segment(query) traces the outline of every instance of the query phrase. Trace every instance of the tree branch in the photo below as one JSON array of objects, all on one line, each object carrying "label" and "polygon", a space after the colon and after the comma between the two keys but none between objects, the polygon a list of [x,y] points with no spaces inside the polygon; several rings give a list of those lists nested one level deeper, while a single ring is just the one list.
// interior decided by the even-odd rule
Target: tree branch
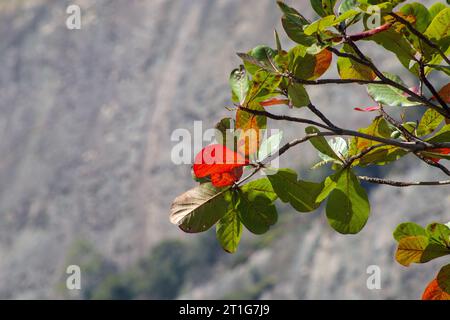
[{"label": "tree branch", "polygon": [[409,182],[403,182],[384,179],[374,177],[362,176],[358,176],[359,179],[366,182],[376,184],[380,184],[393,186],[398,187],[420,186],[433,186],[446,185],[450,185],[450,180],[438,181],[431,181]]},{"label": "tree branch", "polygon": [[[424,142],[404,142],[392,139],[384,138],[370,135],[362,133],[358,131],[349,130],[336,127],[331,127],[312,120],[284,115],[277,115],[270,113],[266,111],[250,109],[242,106],[237,107],[243,111],[256,115],[265,116],[268,118],[275,120],[280,120],[293,122],[313,125],[333,132],[338,135],[347,136],[353,136],[363,138],[368,140],[375,141],[389,145],[391,145],[406,149],[412,151],[421,151],[435,147],[435,145]],[[450,142],[449,145],[450,148]]]},{"label": "tree branch", "polygon": [[423,63],[422,61],[419,63],[420,77],[421,80],[441,105],[447,112],[449,111],[449,107],[448,106],[444,100],[439,94],[432,84],[431,83],[427,78],[425,74],[425,68]]}]

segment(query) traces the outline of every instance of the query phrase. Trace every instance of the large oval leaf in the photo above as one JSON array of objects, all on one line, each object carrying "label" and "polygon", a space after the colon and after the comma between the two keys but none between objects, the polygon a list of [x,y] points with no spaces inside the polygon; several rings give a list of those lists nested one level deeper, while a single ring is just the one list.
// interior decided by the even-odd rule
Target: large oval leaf
[{"label": "large oval leaf", "polygon": [[236,252],[241,238],[242,232],[242,223],[240,219],[239,214],[237,210],[234,202],[230,204],[228,212],[220,219],[216,225],[216,235],[219,242],[224,250],[230,253]]},{"label": "large oval leaf", "polygon": [[330,224],[337,232],[344,234],[355,234],[362,230],[368,219],[370,212],[370,205],[366,192],[361,186],[359,181],[352,171],[348,169],[340,174],[335,187],[329,196],[327,203],[326,210],[327,217]]},{"label": "large oval leaf", "polygon": [[198,186],[177,197],[172,204],[170,218],[171,223],[178,225],[183,231],[190,233],[196,233],[205,231],[212,227],[213,225],[227,213],[228,207],[228,202],[225,198],[230,189],[218,190],[209,183],[205,183]]},{"label": "large oval leaf", "polygon": [[278,216],[276,208],[273,204],[273,202],[277,197],[266,177],[251,182],[243,186],[239,191],[239,198],[237,207],[241,221],[249,231],[255,234],[263,234],[269,230],[269,228],[277,222]]}]

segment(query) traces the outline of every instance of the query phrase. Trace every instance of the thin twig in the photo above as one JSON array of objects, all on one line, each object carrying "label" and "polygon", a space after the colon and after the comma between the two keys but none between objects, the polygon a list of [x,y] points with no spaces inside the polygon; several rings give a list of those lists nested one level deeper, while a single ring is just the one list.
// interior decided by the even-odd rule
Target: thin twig
[{"label": "thin twig", "polygon": [[358,176],[359,179],[369,183],[388,185],[398,187],[420,186],[431,186],[450,185],[450,180],[438,181],[427,181],[403,182],[384,179],[374,177],[362,176]]}]

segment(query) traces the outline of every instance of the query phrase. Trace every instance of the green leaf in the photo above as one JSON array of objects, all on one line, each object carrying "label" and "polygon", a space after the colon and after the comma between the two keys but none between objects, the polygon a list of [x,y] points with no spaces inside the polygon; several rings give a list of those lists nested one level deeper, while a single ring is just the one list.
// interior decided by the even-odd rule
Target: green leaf
[{"label": "green leaf", "polygon": [[264,45],[259,45],[247,53],[239,53],[237,54],[244,62],[245,69],[252,75],[256,74],[260,70],[264,70],[270,73],[276,73],[276,69],[274,68],[274,64],[273,60],[277,53],[274,49]]},{"label": "green leaf", "polygon": [[317,197],[317,202],[320,203],[328,197],[333,190],[337,187],[337,183],[343,171],[341,170],[332,175],[328,176],[324,181],[322,185],[323,185],[323,187],[321,191]]},{"label": "green leaf", "polygon": [[414,236],[427,236],[427,233],[425,229],[421,226],[413,222],[406,222],[397,226],[397,227],[393,234],[395,240],[400,241],[402,238]]},{"label": "green leaf", "polygon": [[434,143],[437,143],[450,142],[450,124],[443,126],[434,136],[426,140],[426,141]]},{"label": "green leaf", "polygon": [[[393,131],[388,122],[381,116],[377,116],[373,121],[367,128],[363,128],[357,131],[366,134],[382,138],[390,138]],[[363,138],[357,137],[351,138],[350,151],[350,156],[356,155],[368,148],[381,143],[375,141]]]},{"label": "green leaf", "polygon": [[263,178],[251,182],[243,186],[239,191],[239,202],[237,206],[240,218],[245,227],[251,232],[255,234],[263,234],[269,230],[271,226],[275,224],[277,221],[278,216],[276,208],[273,204],[277,197],[277,196],[267,178]]},{"label": "green leaf", "polygon": [[397,147],[388,145],[386,146],[382,146],[377,148],[366,154],[362,157],[354,162],[353,162],[352,166],[357,166],[364,167],[370,165],[385,165],[392,162],[396,161],[407,154],[408,154],[408,151],[404,149]]},{"label": "green leaf", "polygon": [[[342,79],[348,79],[369,80],[373,80],[376,76],[372,69],[364,65],[354,61],[353,59],[344,57],[339,57],[337,63],[338,70],[339,74]],[[356,55],[353,49],[350,45],[346,44],[342,47],[342,52],[351,54]]]},{"label": "green leaf", "polygon": [[443,10],[447,8],[447,6],[442,3],[438,2],[436,3],[434,3],[428,10],[430,15],[431,21]]},{"label": "green leaf", "polygon": [[240,68],[238,69],[233,70],[230,75],[229,83],[231,87],[233,95],[237,98],[237,101],[240,105],[244,102],[248,92],[250,88],[250,81],[244,68],[244,66],[240,66]]},{"label": "green leaf", "polygon": [[[433,42],[439,46],[442,52],[443,52],[448,56],[450,53],[450,8],[446,8],[438,12],[428,27],[424,34],[427,37]],[[441,55],[434,49],[426,45],[424,48],[425,52],[426,62],[431,65],[439,65],[443,59]],[[426,66],[426,75],[434,69]]]},{"label": "green leaf", "polygon": [[343,0],[340,5],[338,11],[339,14],[341,15],[346,12],[358,8],[358,4],[357,0]]},{"label": "green leaf", "polygon": [[338,0],[310,0],[311,4],[312,7],[317,14],[322,17],[334,14],[334,8],[337,1]]},{"label": "green leaf", "polygon": [[428,10],[423,4],[416,2],[412,3],[410,3],[403,6],[400,10],[400,12],[407,16],[413,16],[415,19],[415,23],[414,21],[413,25],[417,31],[421,32],[424,32],[427,28],[431,22],[431,18],[430,14]]},{"label": "green leaf", "polygon": [[228,212],[228,203],[225,197],[229,190],[230,189],[218,190],[209,183],[205,183],[196,187],[177,197],[172,204],[170,218],[171,223],[178,225],[183,231],[190,233],[196,233],[205,231],[212,227],[212,226]]},{"label": "green leaf", "polygon": [[430,243],[433,243],[441,245],[450,249],[450,229],[447,225],[438,223],[432,223],[427,226],[426,230],[429,236]]},{"label": "green leaf", "polygon": [[304,29],[304,33],[307,35],[313,35],[322,31],[326,30],[326,29],[339,23],[340,22],[336,22],[336,18],[334,15],[330,15],[322,18],[312,23]]},{"label": "green leaf", "polygon": [[413,59],[415,55],[416,51],[410,44],[404,35],[392,29],[390,29],[383,32],[376,34],[366,39],[375,42],[389,51],[395,54],[398,59],[404,67],[414,73],[414,70],[410,69],[410,64]]},{"label": "green leaf", "polygon": [[231,118],[224,118],[218,122],[215,126],[216,131],[215,132],[215,138],[217,142],[218,143],[223,145],[228,146],[228,142],[231,150],[235,150],[234,147],[234,143],[230,140],[233,140],[235,137],[232,131],[234,128],[234,120]]},{"label": "green leaf", "polygon": [[429,108],[424,114],[418,125],[417,130],[417,135],[420,136],[424,136],[430,134],[435,131],[438,127],[444,120],[444,118],[440,113],[433,109]]},{"label": "green leaf", "polygon": [[277,53],[278,55],[283,52],[281,42],[277,31],[275,29],[274,31],[275,43],[276,43]]},{"label": "green leaf", "polygon": [[337,232],[344,234],[355,234],[361,231],[368,219],[370,212],[370,206],[367,194],[360,184],[358,179],[351,170],[347,169],[339,176],[336,187],[330,194],[327,202],[326,211],[327,217],[330,224]]},{"label": "green leaf", "polygon": [[257,160],[257,161],[261,162],[262,161],[279,149],[279,147],[283,137],[283,133],[284,132],[280,131],[279,132],[271,136],[267,139],[263,141],[259,149]]},{"label": "green leaf", "polygon": [[[310,139],[311,144],[320,152],[323,154],[327,155],[329,157],[337,160],[341,160],[341,158],[337,155],[324,137],[319,136]],[[307,134],[313,134],[318,133],[321,131],[315,127],[311,126],[308,127],[304,129]]]},{"label": "green leaf", "polygon": [[[379,84],[368,84],[368,92],[371,97],[377,102],[387,106],[405,107],[414,106],[420,105],[420,103],[416,102],[409,98],[405,96],[403,91],[394,87],[389,85]],[[391,80],[401,85],[405,86],[404,82],[402,81],[400,77],[391,74],[385,73],[384,75]]]},{"label": "green leaf", "polygon": [[316,54],[311,54],[307,52],[307,48],[303,46],[299,45],[290,50],[288,53],[289,55],[289,69],[293,74],[295,76],[301,79],[308,80],[314,80],[318,78],[325,73],[328,69],[330,65],[332,60],[332,56],[331,52],[325,49]]},{"label": "green leaf", "polygon": [[309,95],[303,85],[296,83],[292,83],[288,88],[288,96],[291,101],[293,106],[298,108],[306,106],[310,103]]},{"label": "green leaf", "polygon": [[297,179],[297,173],[289,169],[281,169],[275,174],[267,176],[273,188],[273,189],[281,200],[286,203],[290,203],[294,209],[300,212],[311,212],[318,208],[320,204],[316,202],[317,198],[323,187],[322,184],[300,180]]},{"label": "green leaf", "polygon": [[282,1],[277,1],[277,3],[283,13],[282,22],[283,27],[285,31],[289,38],[295,42],[309,47],[313,44],[318,41],[313,37],[305,35],[303,31],[304,26],[309,25],[309,21],[302,16],[297,10],[288,6]]},{"label": "green leaf", "polygon": [[[239,214],[236,208],[238,199],[233,199],[229,206],[228,212],[220,219],[216,225],[216,234],[217,238],[223,249],[227,252],[232,253],[236,252],[241,238],[242,232],[242,222],[240,221]],[[233,193],[233,198],[237,198],[234,195]]]},{"label": "green leaf", "polygon": [[439,288],[444,292],[448,294],[450,294],[450,264],[446,265],[447,266],[442,267],[437,276],[437,280]]},{"label": "green leaf", "polygon": [[450,36],[450,8],[446,8],[440,11],[434,18],[423,35],[427,36],[431,41],[438,42],[446,37]]}]

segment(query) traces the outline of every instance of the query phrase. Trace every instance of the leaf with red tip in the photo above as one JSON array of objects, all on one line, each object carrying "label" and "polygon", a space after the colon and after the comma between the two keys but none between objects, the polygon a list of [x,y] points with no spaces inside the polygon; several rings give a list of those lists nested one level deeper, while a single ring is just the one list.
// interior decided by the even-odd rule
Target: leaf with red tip
[{"label": "leaf with red tip", "polygon": [[[438,93],[441,98],[447,103],[450,103],[450,83],[448,83],[448,84],[441,88]],[[436,97],[434,96],[431,98],[434,100],[436,100]]]},{"label": "leaf with red tip", "polygon": [[450,300],[450,265],[446,265],[441,269],[436,278],[429,283],[422,296],[422,300]]},{"label": "leaf with red tip", "polygon": [[[446,155],[450,154],[450,148],[437,148],[435,149],[431,149],[427,151],[427,155],[430,154],[436,154],[437,156],[442,155]],[[432,161],[436,163],[437,163],[442,159],[437,157],[436,158],[432,157],[426,157],[428,158]]]},{"label": "leaf with red tip", "polygon": [[373,106],[369,107],[361,108],[357,107],[353,109],[356,111],[365,112],[372,112],[380,110],[380,107],[378,106]]}]

